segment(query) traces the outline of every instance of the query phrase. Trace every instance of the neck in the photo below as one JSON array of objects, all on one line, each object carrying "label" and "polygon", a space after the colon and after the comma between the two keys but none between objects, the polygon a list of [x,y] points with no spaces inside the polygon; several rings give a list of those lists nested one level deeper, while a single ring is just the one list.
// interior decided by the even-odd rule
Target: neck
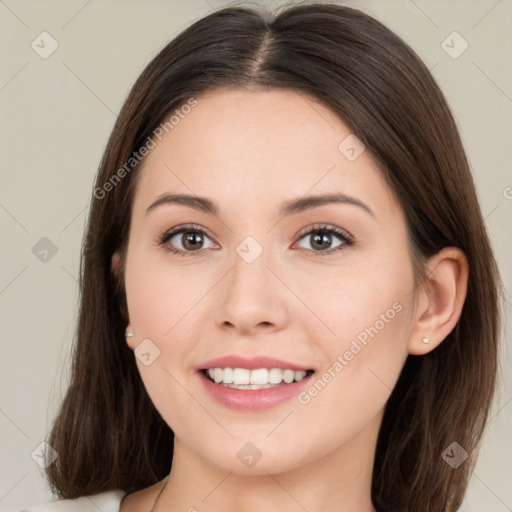
[{"label": "neck", "polygon": [[224,512],[266,512],[273,509],[282,512],[305,510],[321,510],[325,512],[375,512],[371,500],[371,483],[376,441],[381,418],[379,414],[369,426],[354,438],[334,451],[303,465],[278,474],[267,473],[258,475],[249,475],[218,467],[202,458],[176,438],[172,467],[168,481],[158,501],[155,512],[198,512],[212,512],[220,510]]}]

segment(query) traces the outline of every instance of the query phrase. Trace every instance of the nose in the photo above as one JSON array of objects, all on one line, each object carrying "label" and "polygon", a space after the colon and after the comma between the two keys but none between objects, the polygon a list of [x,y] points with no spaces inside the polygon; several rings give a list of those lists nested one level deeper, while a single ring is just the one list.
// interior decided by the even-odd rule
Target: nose
[{"label": "nose", "polygon": [[289,318],[289,292],[284,284],[277,276],[279,272],[269,250],[264,250],[252,263],[250,258],[245,258],[243,252],[235,254],[232,267],[226,276],[219,285],[215,299],[215,309],[214,316],[216,323],[221,329],[247,335],[254,334],[261,331],[269,332],[285,328]]}]

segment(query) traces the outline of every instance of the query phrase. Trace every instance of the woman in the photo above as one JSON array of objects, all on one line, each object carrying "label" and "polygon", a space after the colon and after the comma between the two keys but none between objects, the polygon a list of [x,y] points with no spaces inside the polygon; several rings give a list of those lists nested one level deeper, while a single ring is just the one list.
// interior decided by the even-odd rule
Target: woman
[{"label": "woman", "polygon": [[[438,85],[413,51],[384,25],[354,8],[312,3],[289,7],[272,16],[247,8],[225,8],[198,21],[167,45],[148,65],[131,90],[110,137],[95,184],[83,252],[80,314],[71,383],[48,440],[59,456],[46,470],[50,486],[69,510],[173,511],[182,510],[303,510],[405,512],[455,511],[460,508],[474,464],[496,384],[499,323],[499,277],[457,127]],[[33,510],[55,510],[52,503]]]}]

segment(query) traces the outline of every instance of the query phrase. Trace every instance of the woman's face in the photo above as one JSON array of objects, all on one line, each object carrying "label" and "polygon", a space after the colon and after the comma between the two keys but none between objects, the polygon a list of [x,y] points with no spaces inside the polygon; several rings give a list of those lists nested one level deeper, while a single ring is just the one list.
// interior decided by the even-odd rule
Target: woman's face
[{"label": "woman's face", "polygon": [[[295,92],[279,90],[265,91],[221,90],[198,97],[194,108],[183,109],[146,158],[135,193],[125,269],[129,327],[135,336],[127,341],[135,353],[141,377],[156,408],[175,433],[177,445],[221,468],[242,473],[277,473],[306,465],[327,456],[357,457],[375,442],[384,407],[406,359],[413,325],[414,284],[404,216],[369,154],[333,113],[322,105]],[[307,198],[338,195],[340,201],[309,202]],[[171,194],[190,197],[186,200],[170,201]],[[185,227],[184,232],[167,235],[170,229]]]}]

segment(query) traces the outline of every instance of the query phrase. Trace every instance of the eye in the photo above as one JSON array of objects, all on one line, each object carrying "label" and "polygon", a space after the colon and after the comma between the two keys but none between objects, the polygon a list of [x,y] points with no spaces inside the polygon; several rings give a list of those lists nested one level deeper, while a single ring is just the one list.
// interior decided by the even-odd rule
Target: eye
[{"label": "eye", "polygon": [[[310,240],[310,247],[305,248],[321,255],[329,255],[343,250],[345,247],[353,244],[353,239],[349,234],[342,230],[329,225],[316,225],[300,235],[300,239]],[[341,241],[336,247],[332,248],[333,238],[337,238]]]},{"label": "eye", "polygon": [[[185,225],[176,227],[164,233],[158,242],[159,245],[164,246],[167,250],[180,256],[186,256],[193,255],[208,247],[204,247],[205,239],[211,240],[210,238],[204,230],[195,225]],[[178,248],[174,248],[177,244]]]},{"label": "eye", "polygon": [[[182,256],[190,256],[199,255],[203,249],[212,248],[214,244],[212,244],[208,247],[204,247],[205,240],[211,240],[208,234],[198,226],[191,224],[173,228],[162,235],[157,242],[159,246],[163,246],[170,252]],[[311,242],[310,247],[306,247],[307,250],[321,255],[329,255],[344,249],[345,247],[353,244],[353,237],[341,229],[326,225],[316,225],[299,235],[300,240],[310,238]],[[333,237],[341,241],[335,248],[330,247],[333,242]]]}]

